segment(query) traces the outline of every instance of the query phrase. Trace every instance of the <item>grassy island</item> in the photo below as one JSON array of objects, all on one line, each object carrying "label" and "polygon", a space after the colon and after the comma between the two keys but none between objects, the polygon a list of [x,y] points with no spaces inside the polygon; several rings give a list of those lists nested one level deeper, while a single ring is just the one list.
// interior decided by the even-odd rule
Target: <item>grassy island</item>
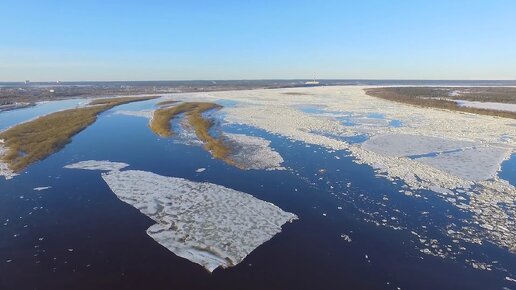
[{"label": "grassy island", "polygon": [[[158,135],[164,137],[168,137],[173,135],[171,128],[170,121],[175,118],[183,114],[188,122],[194,130],[196,135],[204,144],[205,149],[211,153],[213,157],[224,160],[226,163],[234,164],[228,157],[232,150],[227,145],[222,138],[216,138],[209,134],[209,130],[213,125],[213,121],[205,118],[202,114],[207,111],[221,108],[223,107],[215,103],[203,102],[185,102],[169,107],[161,108],[156,110],[150,123],[151,130]],[[172,104],[169,100],[166,104]]]},{"label": "grassy island", "polygon": [[4,156],[0,156],[3,162],[7,163],[10,169],[16,172],[37,161],[42,160],[61,149],[70,142],[72,137],[96,121],[97,116],[101,113],[110,109],[116,106],[128,103],[152,99],[156,97],[123,97],[119,98],[94,99],[88,106],[56,112],[38,118],[31,121],[19,124],[0,133],[0,139],[5,140],[3,145],[6,149]]}]

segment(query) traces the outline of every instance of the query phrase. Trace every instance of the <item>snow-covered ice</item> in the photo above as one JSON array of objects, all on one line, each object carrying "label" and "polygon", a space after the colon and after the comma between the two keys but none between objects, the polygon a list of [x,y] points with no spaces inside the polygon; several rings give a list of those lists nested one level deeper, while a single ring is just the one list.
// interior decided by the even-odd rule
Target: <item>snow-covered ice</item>
[{"label": "snow-covered ice", "polygon": [[51,186],[44,186],[40,187],[36,187],[32,189],[35,191],[41,191],[46,190],[52,188]]},{"label": "snow-covered ice", "polygon": [[464,100],[456,100],[455,102],[460,106],[475,108],[486,109],[502,111],[516,112],[516,104],[505,103],[487,102],[470,101]]},{"label": "snow-covered ice", "polygon": [[496,177],[496,173],[500,170],[500,164],[511,155],[511,149],[500,147],[488,146],[490,147],[480,147],[470,148],[454,152],[439,154],[434,157],[424,157],[415,159],[418,161],[423,162],[456,176],[473,181],[480,181]]},{"label": "snow-covered ice", "polygon": [[130,165],[125,163],[120,162],[104,161],[88,160],[86,161],[82,161],[64,166],[65,168],[72,169],[96,170],[109,171],[116,170],[120,170]]},{"label": "snow-covered ice", "polygon": [[286,169],[281,165],[284,161],[280,154],[272,149],[270,145],[271,142],[263,138],[241,134],[234,134],[226,133],[224,135],[229,145],[233,150],[233,154],[230,155],[230,159],[236,162],[241,167],[244,169],[256,169],[279,170]]},{"label": "snow-covered ice", "polygon": [[436,152],[442,152],[462,148],[474,146],[474,142],[458,140],[454,140],[447,138],[417,135],[394,133],[395,134],[378,135],[369,139],[362,144],[362,148],[384,155],[395,156],[405,156],[418,155]]},{"label": "snow-covered ice", "polygon": [[[119,199],[133,206],[157,223],[147,229],[147,234],[159,243],[177,255],[203,266],[210,272],[219,267],[225,268],[237,265],[256,248],[267,241],[280,232],[283,224],[298,219],[296,215],[284,211],[272,204],[258,199],[248,194],[218,185],[204,182],[194,182],[180,178],[161,176],[150,172],[134,170],[119,171],[117,166],[110,166],[114,170],[101,175],[104,180]],[[94,161],[88,161],[87,166],[66,167],[87,169],[98,168],[104,169],[108,167],[105,161],[101,161],[96,166]]]}]

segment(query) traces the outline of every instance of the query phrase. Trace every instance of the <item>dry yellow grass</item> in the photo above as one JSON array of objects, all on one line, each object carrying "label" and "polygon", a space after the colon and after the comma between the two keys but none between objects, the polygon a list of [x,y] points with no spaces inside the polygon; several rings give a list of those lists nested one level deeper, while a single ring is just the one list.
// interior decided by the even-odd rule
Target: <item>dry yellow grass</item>
[{"label": "dry yellow grass", "polygon": [[181,114],[185,114],[188,122],[193,128],[198,139],[202,141],[204,144],[205,149],[211,153],[213,157],[221,159],[230,164],[234,164],[234,162],[228,158],[232,150],[225,143],[222,138],[215,138],[209,134],[209,130],[213,125],[213,121],[206,119],[202,116],[202,113],[213,109],[219,109],[223,106],[214,103],[202,102],[185,102],[172,107],[161,108],[155,111],[150,127],[153,132],[163,137],[170,137],[173,133],[171,130],[170,121]]},{"label": "dry yellow grass", "polygon": [[175,106],[157,109],[154,113],[153,117],[150,123],[150,127],[152,131],[160,136],[165,137],[170,137],[173,133],[170,126],[170,121],[179,115],[184,113],[186,114],[190,114],[193,112],[198,112],[200,115],[203,112],[213,109],[218,109],[222,107],[218,104],[203,102],[184,102],[186,103],[181,103]]},{"label": "dry yellow grass", "polygon": [[[375,97],[397,102],[405,103],[422,107],[431,107],[449,110],[485,115],[516,119],[516,113],[507,111],[502,111],[487,109],[475,108],[460,106],[454,101],[450,100],[449,91],[438,88],[412,87],[387,87],[385,88],[377,88],[365,89],[366,94]],[[487,92],[471,93],[468,96],[460,97],[459,98],[471,100],[498,101],[505,103],[512,103],[511,95],[512,91],[503,91],[495,90],[496,88],[481,88]],[[491,100],[487,97],[481,98],[481,94],[484,93],[488,96],[492,95]],[[495,91],[490,93],[489,89],[493,89]],[[515,95],[512,95],[513,100]]]},{"label": "dry yellow grass", "polygon": [[121,98],[98,99],[93,101],[86,107],[66,110],[53,113],[38,118],[34,120],[17,125],[6,130],[0,133],[0,139],[4,139],[4,145],[7,149],[6,155],[1,156],[2,161],[6,162],[11,170],[18,171],[37,161],[42,160],[62,148],[71,141],[71,137],[83,130],[96,121],[97,115],[118,105],[139,101],[148,100],[155,97],[127,97]]},{"label": "dry yellow grass", "polygon": [[178,103],[178,101],[174,100],[167,100],[159,102],[156,104],[159,106],[167,106]]}]

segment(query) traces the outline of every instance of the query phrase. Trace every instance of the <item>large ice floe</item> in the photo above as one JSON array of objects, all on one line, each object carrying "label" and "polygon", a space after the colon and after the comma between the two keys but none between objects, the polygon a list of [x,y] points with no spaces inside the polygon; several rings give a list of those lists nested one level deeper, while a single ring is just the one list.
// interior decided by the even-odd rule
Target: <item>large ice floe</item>
[{"label": "large ice floe", "polygon": [[377,135],[363,143],[362,148],[377,153],[388,156],[401,157],[406,157],[421,162],[425,163],[450,174],[467,180],[476,181],[484,180],[495,177],[500,168],[499,165],[511,154],[512,149],[506,145],[490,146],[475,143],[475,142],[434,137],[400,134]]},{"label": "large ice floe", "polygon": [[491,242],[516,253],[516,224],[513,217],[516,213],[516,188],[497,176],[503,162],[516,152],[516,121],[512,119],[412,106],[372,97],[365,94],[364,87],[357,86],[327,87],[197,93],[193,94],[173,94],[174,99],[213,101],[223,99],[231,100],[239,105],[221,109],[226,123],[255,127],[290,139],[324,147],[330,150],[347,150],[357,163],[371,165],[379,176],[393,181],[399,179],[405,183],[407,194],[416,198],[421,195],[412,193],[419,190],[431,190],[443,200],[472,215],[470,219],[462,221],[470,225],[466,229],[445,231],[446,235],[474,243]]},{"label": "large ice floe", "polygon": [[147,234],[160,244],[179,256],[201,265],[211,272],[218,267],[227,268],[238,264],[255,249],[280,232],[283,224],[298,219],[296,215],[282,210],[273,204],[258,199],[248,194],[219,185],[203,182],[194,182],[181,178],[161,176],[150,172],[135,170],[120,171],[125,163],[90,160],[69,165],[65,168],[96,170],[112,170],[101,175],[104,180],[119,199],[133,206],[157,223],[147,229]]}]

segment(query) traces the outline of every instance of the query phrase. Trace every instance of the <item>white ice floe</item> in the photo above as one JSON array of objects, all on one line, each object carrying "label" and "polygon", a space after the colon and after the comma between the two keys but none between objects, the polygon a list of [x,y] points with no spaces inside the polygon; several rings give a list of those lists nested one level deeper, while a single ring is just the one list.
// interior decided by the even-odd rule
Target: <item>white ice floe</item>
[{"label": "white ice floe", "polygon": [[[120,171],[116,170],[105,173],[101,176],[119,199],[133,206],[156,222],[147,230],[147,234],[159,243],[177,255],[203,266],[210,272],[219,267],[225,268],[237,265],[256,248],[267,241],[280,232],[283,224],[298,219],[296,215],[283,211],[275,205],[258,199],[248,194],[211,183],[194,182],[179,178],[162,176],[149,172],[132,170]],[[104,168],[105,164],[101,162],[97,167]],[[87,169],[93,168],[90,164]]]},{"label": "white ice floe", "polygon": [[224,135],[231,148],[232,148],[234,153],[230,155],[230,159],[236,162],[241,167],[245,169],[256,169],[279,170],[286,169],[281,165],[284,161],[280,154],[272,149],[270,145],[271,142],[263,138],[241,134],[234,134],[226,133]]},{"label": "white ice floe", "polygon": [[198,173],[204,172],[206,169],[207,168],[199,168],[195,171]]},{"label": "white ice floe", "polygon": [[345,234],[341,234],[341,238],[345,240],[344,241],[348,242],[348,243],[352,242],[352,240],[349,235]]},{"label": "white ice floe", "polygon": [[500,164],[511,155],[512,150],[508,148],[489,146],[491,147],[476,147],[454,152],[439,154],[434,157],[426,157],[418,158],[415,160],[425,163],[456,176],[473,181],[480,181],[492,178],[494,178],[500,169]]},{"label": "white ice floe", "polygon": [[395,156],[405,156],[418,155],[436,152],[441,152],[468,147],[472,147],[476,143],[468,141],[456,140],[448,138],[444,138],[428,136],[393,133],[395,134],[378,135],[369,139],[362,144],[362,148],[384,155]]},{"label": "white ice floe", "polygon": [[52,188],[51,186],[45,186],[41,187],[36,187],[32,189],[35,191],[41,191],[46,190]]},{"label": "white ice floe", "polygon": [[505,103],[487,102],[470,101],[464,100],[456,100],[455,102],[460,106],[467,107],[483,109],[496,110],[501,111],[516,112],[516,104]]},{"label": "white ice floe", "polygon": [[504,278],[508,281],[516,283],[516,279],[514,279],[508,276],[507,276]]},{"label": "white ice floe", "polygon": [[82,161],[64,166],[65,168],[72,169],[96,170],[107,171],[120,170],[130,165],[128,164],[120,162],[103,161],[89,160],[87,161]]}]

